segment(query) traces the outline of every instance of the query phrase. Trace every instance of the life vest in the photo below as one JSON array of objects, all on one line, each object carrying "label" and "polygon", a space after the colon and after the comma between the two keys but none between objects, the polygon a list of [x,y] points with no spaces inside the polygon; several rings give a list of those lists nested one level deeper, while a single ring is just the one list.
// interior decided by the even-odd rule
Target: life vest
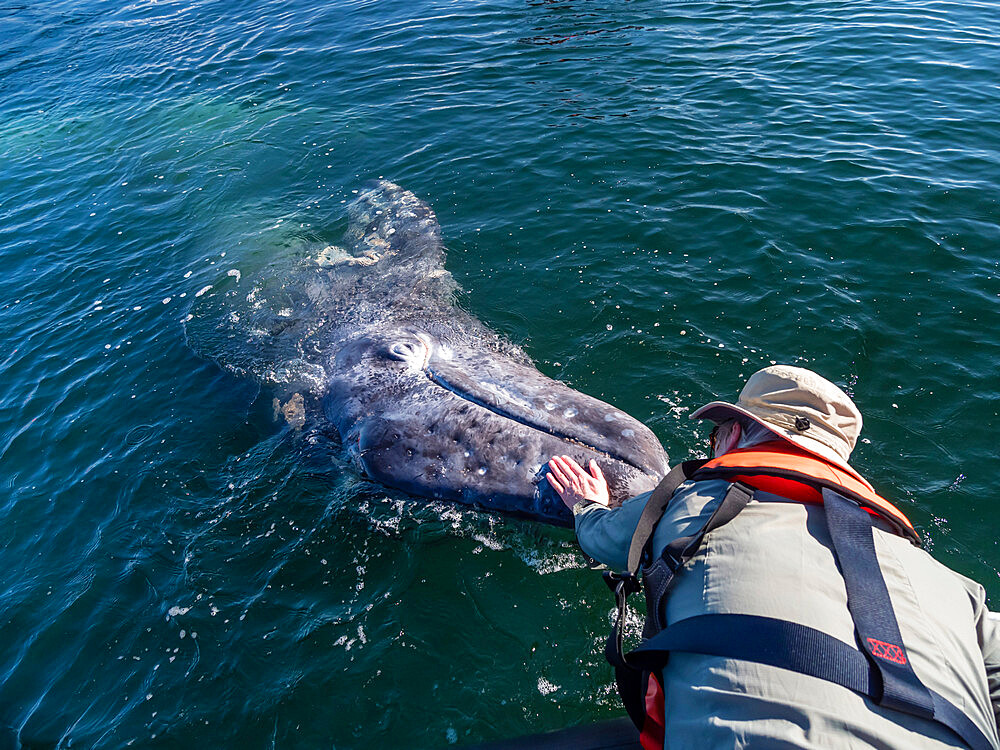
[{"label": "life vest", "polygon": [[[883,519],[893,532],[919,545],[919,536],[905,515],[878,494],[861,475],[808,453],[782,440],[728,452],[711,460],[686,462],[673,468],[647,502],[629,549],[627,571],[605,574],[605,579],[616,595],[618,616],[605,650],[616,674],[616,683],[626,709],[640,731],[640,741],[645,750],[664,747],[664,692],[658,676],[672,650],[751,661],[807,674],[846,687],[881,706],[928,719],[950,729],[967,747],[986,750],[995,746],[962,710],[922,684],[909,662],[875,552],[872,519]],[[697,551],[705,534],[731,521],[760,492],[804,503],[823,503],[834,551],[845,582],[860,650],[813,628],[771,618],[737,614],[705,614],[667,625],[664,606],[675,574]],[[651,559],[649,545],[654,529],[674,492],[686,480],[726,479],[732,485],[704,527],[690,536],[673,540],[656,559]],[[648,610],[640,647],[623,656],[622,628],[628,595],[640,590],[637,574],[641,563]]]},{"label": "life vest", "polygon": [[920,539],[909,519],[891,503],[879,495],[861,475],[813,455],[785,441],[773,441],[746,448],[733,450],[702,465],[694,475],[695,479],[721,478],[733,482],[741,482],[757,490],[804,503],[822,503],[821,491],[823,487],[830,488],[857,502],[868,511],[886,521],[895,533],[919,545]]}]

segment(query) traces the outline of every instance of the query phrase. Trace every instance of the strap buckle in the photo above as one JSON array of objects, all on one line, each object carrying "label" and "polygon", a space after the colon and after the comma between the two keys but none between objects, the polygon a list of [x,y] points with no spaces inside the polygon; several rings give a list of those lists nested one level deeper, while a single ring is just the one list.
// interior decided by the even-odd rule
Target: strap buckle
[{"label": "strap buckle", "polygon": [[618,599],[641,591],[641,585],[639,579],[635,574],[628,572],[619,573],[609,570],[603,571],[603,579],[608,586],[615,594]]}]

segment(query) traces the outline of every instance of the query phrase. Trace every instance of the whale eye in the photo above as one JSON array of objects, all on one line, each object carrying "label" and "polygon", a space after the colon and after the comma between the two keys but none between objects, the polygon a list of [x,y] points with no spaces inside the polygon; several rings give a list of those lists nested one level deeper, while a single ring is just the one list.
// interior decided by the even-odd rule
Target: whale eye
[{"label": "whale eye", "polygon": [[393,359],[405,362],[416,360],[423,360],[426,352],[426,347],[423,342],[416,340],[394,342],[387,347],[385,351],[386,356]]}]

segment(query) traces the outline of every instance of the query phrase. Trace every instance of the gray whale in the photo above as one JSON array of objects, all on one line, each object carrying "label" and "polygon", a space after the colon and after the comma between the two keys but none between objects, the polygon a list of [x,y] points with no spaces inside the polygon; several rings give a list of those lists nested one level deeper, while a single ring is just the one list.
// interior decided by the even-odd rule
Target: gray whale
[{"label": "gray whale", "polygon": [[275,408],[296,428],[310,421],[334,429],[345,451],[365,477],[417,497],[459,502],[561,525],[572,525],[572,517],[544,478],[544,464],[554,454],[568,454],[584,465],[593,457],[603,467],[615,502],[653,488],[668,468],[666,453],[650,430],[620,410],[541,374],[521,351],[454,304],[455,282],[445,269],[440,227],[430,206],[392,182],[380,181],[368,185],[347,207],[349,223],[342,247],[327,247],[291,267],[278,265],[242,282],[237,272],[207,293],[187,318],[188,337],[195,349],[237,374],[250,376],[276,390]]}]

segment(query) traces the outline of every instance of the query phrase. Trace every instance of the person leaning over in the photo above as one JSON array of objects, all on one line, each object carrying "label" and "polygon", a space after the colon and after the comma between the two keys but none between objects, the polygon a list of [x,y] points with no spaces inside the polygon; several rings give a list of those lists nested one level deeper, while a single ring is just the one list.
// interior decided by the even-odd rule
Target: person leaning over
[{"label": "person leaning over", "polygon": [[[595,461],[585,470],[566,456],[551,458],[547,479],[574,513],[577,538],[584,552],[618,573],[606,573],[619,600],[619,619],[607,646],[620,691],[645,748],[996,748],[1000,687],[1000,620],[986,608],[984,587],[946,568],[920,548],[918,535],[904,515],[883,498],[847,463],[862,427],[862,416],[843,390],[808,369],[773,365],[750,376],[736,404],[713,401],[690,416],[714,422],[710,460],[686,462],[674,468],[658,489],[609,508],[607,485]],[[640,647],[622,658],[620,630],[627,592],[638,589],[635,574],[641,565],[648,613]]]}]

